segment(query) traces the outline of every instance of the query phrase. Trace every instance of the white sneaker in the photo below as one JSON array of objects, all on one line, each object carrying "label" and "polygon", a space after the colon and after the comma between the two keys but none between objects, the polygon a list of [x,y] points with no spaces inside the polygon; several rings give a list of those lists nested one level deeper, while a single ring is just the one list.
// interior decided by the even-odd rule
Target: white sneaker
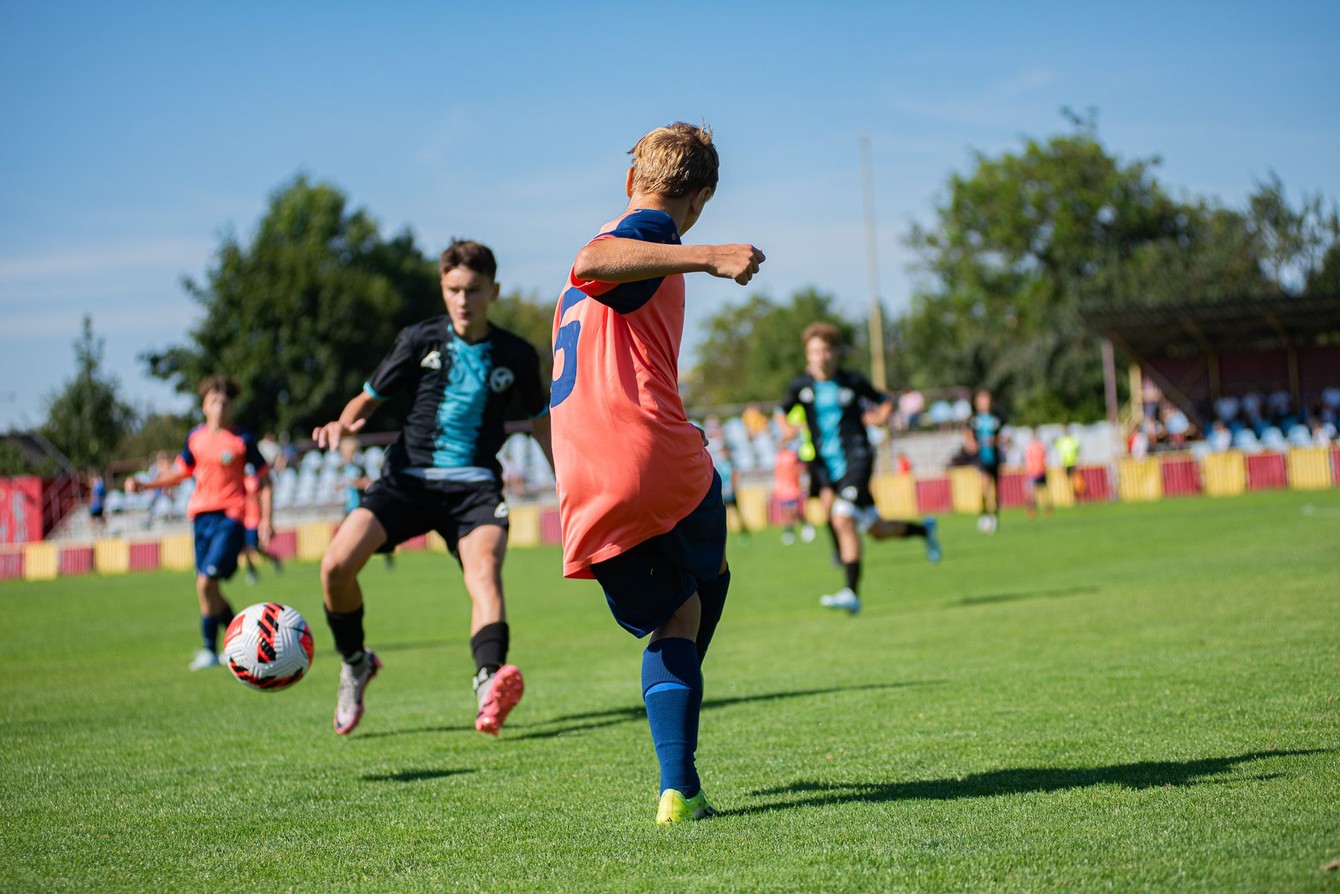
[{"label": "white sneaker", "polygon": [[824,607],[844,610],[853,615],[859,613],[861,606],[861,602],[858,596],[849,588],[844,588],[835,594],[821,596],[820,604]]},{"label": "white sneaker", "polygon": [[814,542],[815,536],[815,530],[813,526],[807,524],[802,527],[801,532],[801,540],[806,543]]},{"label": "white sneaker", "polygon": [[333,722],[334,729],[337,734],[346,735],[354,730],[360,721],[364,710],[363,697],[366,686],[375,675],[382,665],[374,652],[367,650],[360,670],[356,671],[348,662],[341,662],[341,676]]},{"label": "white sneaker", "polygon": [[197,671],[219,666],[220,662],[218,657],[213,651],[203,648],[197,652],[197,653],[189,665],[189,669],[193,671]]},{"label": "white sneaker", "polygon": [[790,545],[794,544],[796,538],[794,532],[790,530],[785,530],[781,536],[781,542],[785,545]]}]

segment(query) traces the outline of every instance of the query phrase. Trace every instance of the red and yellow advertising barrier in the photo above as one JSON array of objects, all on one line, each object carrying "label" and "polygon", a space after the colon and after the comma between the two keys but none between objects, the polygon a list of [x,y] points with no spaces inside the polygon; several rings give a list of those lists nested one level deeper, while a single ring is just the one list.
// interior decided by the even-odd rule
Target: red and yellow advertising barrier
[{"label": "red and yellow advertising barrier", "polygon": [[1287,455],[1287,476],[1290,488],[1308,490],[1324,489],[1333,486],[1335,482],[1332,475],[1332,455],[1329,449],[1322,447],[1315,448],[1292,448]]},{"label": "red and yellow advertising barrier", "polygon": [[59,547],[54,543],[41,542],[25,545],[22,556],[22,573],[24,578],[28,580],[46,580],[55,579],[59,573]]},{"label": "red and yellow advertising barrier", "polygon": [[918,517],[917,498],[915,480],[910,474],[876,476],[872,482],[872,493],[881,516],[894,519],[906,519]]},{"label": "red and yellow advertising barrier", "polygon": [[1159,461],[1153,458],[1133,459],[1129,458],[1117,461],[1119,498],[1125,502],[1146,502],[1160,500],[1163,495],[1163,478]]},{"label": "red and yellow advertising barrier", "polygon": [[1209,454],[1202,459],[1202,467],[1206,494],[1213,496],[1234,496],[1243,493],[1246,488],[1246,464],[1243,454],[1235,451]]}]

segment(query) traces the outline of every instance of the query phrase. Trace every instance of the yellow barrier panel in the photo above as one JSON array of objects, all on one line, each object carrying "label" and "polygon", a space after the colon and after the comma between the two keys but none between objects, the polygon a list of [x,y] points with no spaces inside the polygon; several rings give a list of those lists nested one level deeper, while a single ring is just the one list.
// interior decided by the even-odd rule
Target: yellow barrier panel
[{"label": "yellow barrier panel", "polygon": [[188,571],[196,566],[196,539],[188,533],[171,533],[158,542],[158,567],[171,571]]},{"label": "yellow barrier panel", "polygon": [[302,525],[297,528],[297,558],[301,560],[317,560],[321,559],[332,538],[334,527],[330,522],[316,522]]},{"label": "yellow barrier panel", "polygon": [[983,488],[981,472],[974,466],[959,466],[948,469],[951,489],[951,500],[953,512],[978,515],[982,510]]},{"label": "yellow barrier panel", "polygon": [[751,531],[757,531],[767,527],[769,522],[768,511],[768,489],[760,486],[751,486],[738,489],[736,494],[737,508],[743,522]]},{"label": "yellow barrier panel", "polygon": [[1212,496],[1232,496],[1244,493],[1246,486],[1246,463],[1244,455],[1238,451],[1207,454],[1202,461],[1202,470],[1205,494]]},{"label": "yellow barrier panel", "polygon": [[1121,500],[1127,502],[1139,502],[1156,501],[1162,498],[1163,493],[1161,468],[1157,459],[1128,459],[1119,459],[1117,466],[1118,474],[1118,492]]},{"label": "yellow barrier panel", "polygon": [[426,536],[426,549],[431,552],[435,552],[439,553],[448,552],[446,542],[442,536],[435,531],[429,531]]},{"label": "yellow barrier panel", "polygon": [[123,574],[129,571],[130,548],[127,542],[119,540],[105,540],[100,540],[94,544],[94,571],[103,574]]},{"label": "yellow barrier panel", "polygon": [[539,508],[533,505],[525,505],[511,508],[509,520],[509,545],[520,547],[531,547],[539,545],[541,541],[541,518]]},{"label": "yellow barrier panel", "polygon": [[195,559],[194,554],[194,540],[191,534],[175,534],[163,537],[160,541],[159,553],[160,567],[169,570],[190,570],[194,568]]},{"label": "yellow barrier panel", "polygon": [[887,474],[876,476],[872,481],[872,493],[881,516],[885,518],[898,519],[916,518],[918,514],[916,498],[915,479],[909,474]]},{"label": "yellow barrier panel", "polygon": [[804,520],[809,523],[817,526],[827,524],[827,518],[823,510],[822,502],[817,498],[809,498],[805,500],[804,509]]},{"label": "yellow barrier panel", "polygon": [[23,576],[25,580],[51,580],[57,577],[59,569],[59,550],[55,543],[40,542],[24,545],[23,550],[24,559],[23,570]]},{"label": "yellow barrier panel", "polygon": [[[1048,468],[1047,473],[1047,491],[1053,507],[1062,508],[1074,507],[1076,501],[1072,478],[1063,467],[1061,468]],[[1031,487],[1031,483],[1025,486]]]},{"label": "yellow barrier panel", "polygon": [[1292,448],[1287,455],[1287,472],[1290,489],[1310,490],[1331,488],[1332,484],[1332,470],[1330,450],[1324,447]]}]

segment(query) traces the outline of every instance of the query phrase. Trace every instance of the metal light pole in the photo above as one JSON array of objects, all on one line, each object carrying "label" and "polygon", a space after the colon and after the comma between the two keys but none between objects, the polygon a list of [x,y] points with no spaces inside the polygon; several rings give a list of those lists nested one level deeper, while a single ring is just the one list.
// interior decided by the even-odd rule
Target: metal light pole
[{"label": "metal light pole", "polygon": [[876,389],[883,391],[888,388],[885,361],[883,318],[881,307],[872,179],[870,141],[868,135],[862,133],[859,139],[863,188],[868,275],[870,292],[870,304],[868,325],[871,360],[871,381]]}]

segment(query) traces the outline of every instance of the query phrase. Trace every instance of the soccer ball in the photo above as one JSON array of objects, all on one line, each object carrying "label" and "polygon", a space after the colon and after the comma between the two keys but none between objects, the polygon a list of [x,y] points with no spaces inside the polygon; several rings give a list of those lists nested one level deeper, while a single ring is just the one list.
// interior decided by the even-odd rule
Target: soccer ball
[{"label": "soccer ball", "polygon": [[221,656],[233,675],[242,683],[252,688],[265,691],[275,691],[289,687],[301,679],[310,667],[314,656],[313,636],[309,625],[296,609],[274,602],[251,605],[237,614],[227,628]]}]

